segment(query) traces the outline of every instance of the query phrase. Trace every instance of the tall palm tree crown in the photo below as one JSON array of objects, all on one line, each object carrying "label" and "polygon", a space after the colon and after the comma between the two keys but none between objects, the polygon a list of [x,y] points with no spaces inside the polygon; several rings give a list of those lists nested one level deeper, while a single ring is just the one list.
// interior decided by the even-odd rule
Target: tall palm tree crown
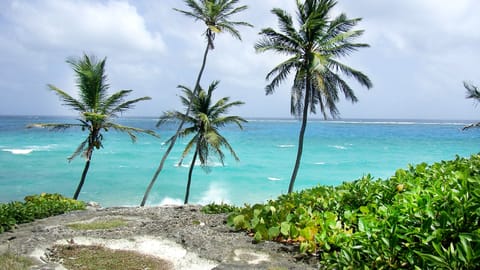
[{"label": "tall palm tree crown", "polygon": [[[184,86],[179,86],[182,90],[184,94],[181,99],[183,105],[188,107],[191,103],[192,110],[190,116],[180,111],[171,111],[164,113],[157,125],[161,125],[167,121],[175,120],[184,122],[188,125],[180,131],[179,137],[193,136],[187,144],[181,158],[180,163],[182,163],[184,158],[194,149],[194,155],[191,162],[185,199],[185,205],[188,201],[192,172],[196,159],[198,158],[202,167],[208,171],[208,164],[211,154],[217,156],[223,166],[225,155],[222,148],[226,148],[237,161],[239,160],[237,155],[225,137],[221,135],[219,129],[230,124],[235,124],[242,130],[242,124],[248,121],[238,116],[224,116],[231,107],[245,104],[239,101],[231,102],[228,97],[222,98],[215,102],[212,99],[212,93],[218,85],[219,81],[215,81],[209,86],[208,91],[200,89],[198,95],[194,95],[192,90]],[[174,139],[174,135],[170,140]]]},{"label": "tall palm tree crown", "polygon": [[290,73],[294,73],[294,79],[291,90],[291,114],[302,118],[302,125],[299,136],[299,143],[297,157],[290,184],[289,192],[293,191],[293,184],[297,174],[303,148],[303,140],[309,112],[315,114],[318,106],[325,119],[329,114],[333,117],[337,117],[339,113],[336,105],[340,99],[341,92],[347,100],[354,102],[358,100],[353,90],[340,75],[345,75],[354,79],[367,88],[371,88],[372,84],[369,78],[361,72],[341,63],[338,59],[346,56],[360,48],[368,47],[368,44],[353,42],[363,34],[363,30],[352,30],[361,19],[350,19],[343,13],[331,19],[329,15],[336,4],[335,0],[308,0],[302,1],[296,0],[298,26],[296,27],[291,16],[284,10],[276,8],[271,11],[277,17],[279,24],[279,31],[272,28],[261,29],[261,39],[254,45],[257,52],[273,51],[287,56],[288,58],[273,68],[265,78],[271,82],[265,88],[266,94],[272,94],[281,83],[287,79]]},{"label": "tall palm tree crown", "polygon": [[[477,104],[480,103],[480,91],[478,87],[470,83],[464,82],[463,84],[467,91],[466,98],[469,99],[473,99]],[[480,122],[476,122],[478,123],[473,123],[465,126],[461,129],[465,130],[474,127],[480,127]]]},{"label": "tall palm tree crown", "polygon": [[84,182],[89,166],[94,149],[100,149],[103,145],[103,135],[102,130],[106,132],[111,129],[118,131],[127,133],[134,143],[137,140],[136,133],[145,133],[150,135],[157,136],[154,131],[125,126],[113,122],[113,120],[126,110],[133,108],[134,104],[140,101],[152,99],[148,96],[126,101],[124,99],[133,90],[121,90],[109,96],[107,92],[109,88],[105,71],[106,58],[99,61],[93,56],[84,55],[82,58],[67,60],[75,72],[77,86],[79,90],[77,99],[73,97],[66,92],[50,84],[48,85],[49,89],[55,92],[60,98],[65,106],[69,107],[79,113],[79,123],[72,124],[66,123],[45,123],[33,124],[28,127],[40,127],[49,128],[53,130],[60,130],[75,127],[79,127],[84,131],[88,131],[88,136],[77,148],[74,152],[68,159],[70,161],[82,153],[86,160],[86,165],[79,185],[74,195],[74,199],[77,199]]},{"label": "tall palm tree crown", "polygon": [[173,9],[195,19],[204,22],[207,27],[204,34],[206,36],[209,49],[214,49],[214,41],[216,33],[227,32],[229,33],[234,37],[241,40],[241,36],[239,32],[235,27],[240,26],[247,26],[252,27],[250,23],[235,21],[230,21],[228,18],[235,14],[246,10],[248,7],[244,5],[236,7],[239,1],[240,0],[200,0],[198,3],[197,0],[183,0],[190,9],[190,11],[177,9]]}]

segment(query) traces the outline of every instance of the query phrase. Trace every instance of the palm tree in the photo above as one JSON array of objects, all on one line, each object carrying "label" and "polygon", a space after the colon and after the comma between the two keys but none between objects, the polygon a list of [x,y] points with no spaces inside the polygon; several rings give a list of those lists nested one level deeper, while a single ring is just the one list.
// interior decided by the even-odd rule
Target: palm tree
[{"label": "palm tree", "polygon": [[[241,36],[239,32],[235,27],[240,26],[247,26],[252,27],[252,25],[246,22],[229,21],[231,16],[243,11],[248,8],[246,5],[236,6],[240,0],[198,0],[184,0],[185,4],[191,9],[189,11],[177,9],[173,9],[185,15],[205,23],[206,29],[204,33],[207,43],[203,56],[202,64],[198,75],[196,81],[193,93],[195,94],[199,91],[201,78],[205,68],[208,52],[214,49],[214,40],[217,33],[227,32],[237,39],[241,40]],[[161,160],[161,161],[150,183],[147,188],[141,203],[140,206],[144,206],[148,198],[150,192],[163,167],[165,162],[175,143],[180,131],[181,131],[185,122],[181,121],[180,122],[174,137],[169,141],[169,145]],[[185,115],[189,115],[192,106],[187,106]]]},{"label": "palm tree", "polygon": [[54,130],[63,130],[68,128],[79,127],[84,131],[88,131],[88,137],[80,144],[72,155],[67,159],[70,161],[81,154],[85,157],[86,161],[78,186],[72,198],[77,199],[84,184],[92,156],[94,150],[102,147],[103,136],[102,131],[106,132],[111,129],[122,132],[126,132],[135,143],[136,139],[136,133],[145,133],[153,136],[157,136],[154,131],[125,126],[116,123],[111,121],[121,113],[132,108],[135,103],[145,100],[150,100],[150,97],[144,97],[126,101],[123,99],[133,90],[121,90],[108,97],[107,91],[109,87],[107,83],[107,77],[105,73],[105,66],[106,58],[100,61],[93,56],[84,55],[82,58],[66,60],[73,69],[75,73],[77,83],[79,99],[74,98],[66,92],[50,84],[48,85],[49,89],[55,92],[66,106],[78,112],[80,115],[79,123],[74,124],[64,123],[43,123],[33,124],[28,127],[39,127],[48,128]]},{"label": "palm tree", "polygon": [[371,88],[372,84],[369,78],[363,73],[340,62],[338,58],[346,56],[360,48],[369,46],[365,44],[352,42],[363,34],[363,30],[352,30],[361,19],[348,19],[345,14],[340,14],[331,20],[330,13],[336,4],[335,0],[307,0],[303,1],[297,0],[297,6],[298,28],[295,28],[292,18],[286,11],[276,8],[271,12],[278,17],[280,31],[269,28],[262,29],[260,33],[261,39],[254,45],[257,52],[273,51],[288,56],[288,58],[275,67],[267,74],[266,79],[271,80],[265,89],[267,95],[272,94],[281,83],[286,80],[291,72],[295,71],[291,94],[291,113],[302,120],[298,143],[298,150],[295,164],[290,181],[288,192],[292,192],[297,174],[300,165],[303,148],[303,142],[309,113],[316,113],[317,105],[326,120],[328,112],[333,117],[338,116],[339,112],[335,104],[339,101],[339,92],[352,102],[356,102],[357,98],[353,90],[341,76],[342,74],[355,79],[363,86]]},{"label": "palm tree", "polygon": [[[474,85],[466,82],[464,82],[464,87],[466,88],[467,92],[466,98],[469,99],[474,99],[475,102],[480,102],[480,92],[477,86]],[[480,122],[475,123],[471,124],[470,124],[462,128],[462,130],[465,130],[474,127],[480,127]]]},{"label": "palm tree", "polygon": [[[192,139],[188,142],[182,155],[179,165],[182,163],[184,158],[194,149],[193,156],[189,169],[188,178],[184,203],[188,204],[192,174],[195,163],[198,158],[202,167],[207,170],[208,161],[211,153],[217,156],[223,166],[225,155],[221,149],[224,147],[229,150],[232,156],[238,161],[239,159],[235,152],[227,140],[219,132],[219,128],[229,124],[236,124],[242,130],[242,125],[246,120],[237,116],[224,116],[231,107],[244,104],[245,103],[239,101],[229,102],[229,98],[225,97],[213,103],[212,98],[212,93],[218,85],[219,81],[214,81],[209,87],[207,92],[200,88],[198,94],[184,86],[179,86],[185,95],[181,97],[182,104],[186,107],[191,107],[191,115],[177,111],[170,111],[161,116],[157,126],[161,125],[167,121],[175,120],[187,123],[188,126],[181,130],[178,136],[184,137],[193,135]],[[176,135],[173,135],[168,141],[175,139]]]}]

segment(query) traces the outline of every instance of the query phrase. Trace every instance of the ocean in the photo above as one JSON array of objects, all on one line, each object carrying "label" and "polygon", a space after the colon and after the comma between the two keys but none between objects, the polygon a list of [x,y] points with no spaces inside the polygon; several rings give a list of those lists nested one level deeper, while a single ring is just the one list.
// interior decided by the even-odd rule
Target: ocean
[{"label": "ocean", "polygon": [[[356,120],[326,121],[314,120],[309,122],[305,137],[303,157],[295,186],[296,190],[322,185],[336,185],[357,179],[369,174],[376,178],[387,178],[400,168],[407,168],[408,164],[427,163],[453,159],[457,155],[466,157],[479,152],[480,129],[461,130],[466,121],[428,121]],[[212,159],[207,170],[196,165],[193,175],[190,196],[190,203],[207,204],[213,202],[222,202],[239,205],[263,202],[286,192],[295,160],[300,122],[296,120],[268,119],[250,119],[241,131],[235,126],[228,126],[221,130],[240,158],[239,163],[227,154],[224,166],[216,159]],[[62,194],[71,198],[76,188],[84,165],[84,159],[80,156],[69,163],[67,159],[88,134],[77,129],[56,132],[43,129],[27,129],[26,125],[33,123],[58,122],[76,123],[75,117],[0,116],[0,202],[22,200],[25,196],[45,192]],[[85,201],[95,201],[104,206],[136,206],[140,204],[145,190],[151,179],[167,146],[164,142],[173,134],[176,125],[168,125],[156,128],[156,119],[145,117],[117,119],[121,124],[144,128],[153,129],[160,135],[160,139],[141,134],[136,143],[132,143],[128,135],[111,131],[104,133],[104,148],[94,152],[89,172],[79,199]],[[182,204],[185,192],[190,156],[179,167],[178,162],[188,139],[179,139],[168,159],[149,197],[147,205]]]}]

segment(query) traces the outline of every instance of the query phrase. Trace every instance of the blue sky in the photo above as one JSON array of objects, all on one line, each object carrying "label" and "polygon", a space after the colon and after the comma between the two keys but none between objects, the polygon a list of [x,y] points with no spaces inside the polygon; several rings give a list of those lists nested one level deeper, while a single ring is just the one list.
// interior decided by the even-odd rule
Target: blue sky
[{"label": "blue sky", "polygon": [[[76,91],[72,70],[65,62],[66,58],[80,56],[84,52],[107,58],[107,72],[112,92],[122,89],[134,89],[130,97],[151,96],[152,100],[141,103],[127,115],[159,116],[163,111],[179,107],[177,84],[192,86],[199,68],[205,44],[202,24],[175,12],[173,8],[186,8],[181,0],[149,1],[38,0],[0,0],[0,115],[70,115],[74,113],[62,107],[58,99],[45,85],[50,83],[74,95]],[[360,101],[355,104],[343,101],[339,105],[341,118],[442,119],[479,119],[480,109],[470,100],[465,99],[465,91],[462,82],[468,81],[480,86],[480,15],[480,1],[474,0],[361,0],[339,0],[335,12],[344,12],[350,17],[363,17],[358,29],[367,30],[360,41],[370,44],[370,48],[360,50],[342,61],[368,74],[375,86],[369,91],[352,82]],[[276,6],[294,12],[294,0],[243,0],[249,9],[233,19],[251,22],[255,28],[240,28],[243,41],[236,40],[227,34],[217,36],[215,50],[210,52],[202,85],[206,86],[213,80],[221,80],[217,92],[217,96],[229,96],[234,100],[243,100],[246,104],[232,112],[245,117],[290,117],[289,100],[291,81],[286,82],[273,95],[264,96],[265,74],[282,60],[282,56],[269,53],[256,54],[253,48],[261,28],[278,25],[276,19],[269,11]]]}]

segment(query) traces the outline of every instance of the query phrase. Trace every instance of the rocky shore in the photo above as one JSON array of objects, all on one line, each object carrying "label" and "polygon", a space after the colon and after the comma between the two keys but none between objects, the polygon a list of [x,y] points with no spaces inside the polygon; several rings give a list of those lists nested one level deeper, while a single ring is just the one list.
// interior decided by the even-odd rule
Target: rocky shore
[{"label": "rocky shore", "polygon": [[[36,221],[32,223],[19,225],[14,231],[0,234],[0,252],[10,251],[15,253],[33,257],[37,263],[32,269],[52,270],[57,269],[64,269],[60,263],[51,260],[49,254],[51,247],[56,243],[65,244],[69,243],[102,245],[109,248],[132,250],[155,256],[172,262],[174,269],[266,269],[270,270],[291,269],[318,269],[315,258],[303,259],[298,257],[295,251],[296,247],[273,242],[252,243],[252,238],[243,232],[234,232],[225,224],[226,214],[205,214],[201,212],[199,206],[169,206],[167,207],[136,207],[90,208],[84,211],[77,211]],[[127,225],[112,229],[100,230],[74,230],[66,226],[66,224],[116,219],[126,220]]]}]

